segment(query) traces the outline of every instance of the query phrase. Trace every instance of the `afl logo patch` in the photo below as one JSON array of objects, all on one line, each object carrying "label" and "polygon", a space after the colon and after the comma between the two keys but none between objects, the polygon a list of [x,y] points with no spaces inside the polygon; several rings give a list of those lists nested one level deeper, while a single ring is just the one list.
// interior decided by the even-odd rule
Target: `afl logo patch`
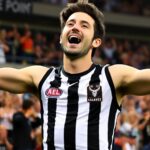
[{"label": "afl logo patch", "polygon": [[62,90],[59,90],[61,89],[50,87],[52,88],[48,88],[45,92],[45,95],[48,97],[54,98],[58,97],[62,94]]}]

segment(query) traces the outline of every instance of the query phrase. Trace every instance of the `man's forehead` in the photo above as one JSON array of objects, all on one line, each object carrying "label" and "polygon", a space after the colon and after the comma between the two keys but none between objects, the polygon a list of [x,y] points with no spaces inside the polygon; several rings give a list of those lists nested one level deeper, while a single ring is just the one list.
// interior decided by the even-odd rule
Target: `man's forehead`
[{"label": "man's forehead", "polygon": [[69,16],[69,17],[67,21],[72,20],[78,20],[87,22],[91,22],[94,23],[94,20],[91,16],[84,12],[76,12],[72,14]]}]

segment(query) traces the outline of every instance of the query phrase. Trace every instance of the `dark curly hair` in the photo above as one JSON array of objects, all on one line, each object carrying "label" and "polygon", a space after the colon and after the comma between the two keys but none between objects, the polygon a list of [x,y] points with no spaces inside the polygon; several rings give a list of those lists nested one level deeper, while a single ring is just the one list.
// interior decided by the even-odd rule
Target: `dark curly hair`
[{"label": "dark curly hair", "polygon": [[103,38],[105,34],[104,17],[103,13],[93,4],[91,3],[86,2],[88,1],[80,1],[82,2],[73,3],[69,3],[60,13],[60,17],[61,29],[62,31],[64,27],[66,22],[70,15],[71,15],[76,12],[84,12],[91,16],[95,21],[94,34],[94,38],[101,38],[101,39]]}]

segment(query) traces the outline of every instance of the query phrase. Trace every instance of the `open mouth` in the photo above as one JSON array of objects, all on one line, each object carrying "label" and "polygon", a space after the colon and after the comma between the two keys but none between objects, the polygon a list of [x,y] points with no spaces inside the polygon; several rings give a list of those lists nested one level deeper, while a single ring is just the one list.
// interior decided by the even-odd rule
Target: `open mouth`
[{"label": "open mouth", "polygon": [[74,44],[78,44],[82,41],[81,40],[79,37],[75,36],[69,36],[68,40],[69,42],[69,43]]}]

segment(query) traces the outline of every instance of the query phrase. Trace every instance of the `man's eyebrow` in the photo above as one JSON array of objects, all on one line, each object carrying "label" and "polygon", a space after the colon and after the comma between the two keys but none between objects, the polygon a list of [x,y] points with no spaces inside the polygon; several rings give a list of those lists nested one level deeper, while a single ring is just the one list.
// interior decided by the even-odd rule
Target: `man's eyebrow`
[{"label": "man's eyebrow", "polygon": [[71,20],[67,20],[67,22],[75,22],[75,19],[69,19]]},{"label": "man's eyebrow", "polygon": [[83,20],[80,22],[88,25],[90,25],[90,23],[85,20]]},{"label": "man's eyebrow", "polygon": [[[89,22],[85,20],[84,20],[79,21],[83,24],[91,25],[90,24]],[[71,19],[66,22],[75,22],[75,19]]]}]

